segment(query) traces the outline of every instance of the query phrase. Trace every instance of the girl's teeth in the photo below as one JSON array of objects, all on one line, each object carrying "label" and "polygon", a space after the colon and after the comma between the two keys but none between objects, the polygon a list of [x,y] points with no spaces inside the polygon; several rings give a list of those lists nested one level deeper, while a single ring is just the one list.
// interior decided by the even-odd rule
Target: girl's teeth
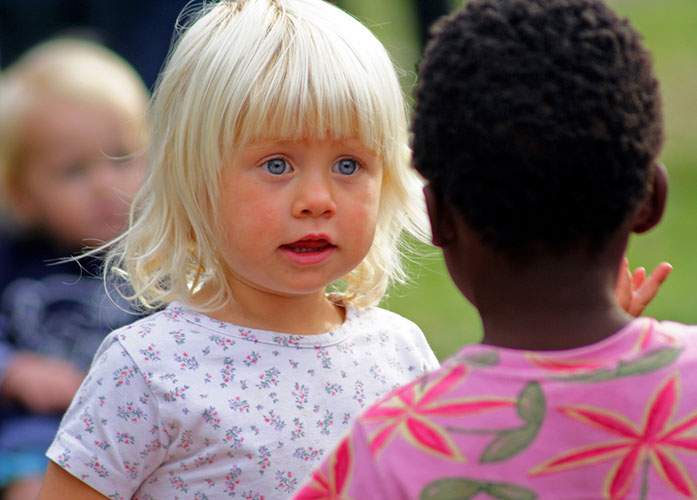
[{"label": "girl's teeth", "polygon": [[291,247],[291,248],[294,252],[303,253],[315,252],[318,251],[323,250],[327,247],[309,248],[301,248]]}]

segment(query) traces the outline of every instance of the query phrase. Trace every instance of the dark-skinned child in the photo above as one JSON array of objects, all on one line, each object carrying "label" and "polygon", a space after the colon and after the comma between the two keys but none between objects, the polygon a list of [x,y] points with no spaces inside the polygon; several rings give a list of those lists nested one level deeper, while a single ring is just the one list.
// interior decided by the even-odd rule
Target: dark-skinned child
[{"label": "dark-skinned child", "polygon": [[425,189],[435,244],[441,247],[453,282],[480,313],[484,332],[483,343],[464,347],[438,370],[387,395],[358,418],[350,432],[296,498],[424,499],[680,499],[697,497],[697,382],[697,328],[628,314],[614,295],[618,268],[627,280],[624,256],[631,234],[650,231],[663,217],[668,178],[657,160],[663,141],[663,122],[659,89],[650,58],[636,30],[599,0],[475,0],[440,24],[421,64],[413,131],[414,165],[429,183]]}]

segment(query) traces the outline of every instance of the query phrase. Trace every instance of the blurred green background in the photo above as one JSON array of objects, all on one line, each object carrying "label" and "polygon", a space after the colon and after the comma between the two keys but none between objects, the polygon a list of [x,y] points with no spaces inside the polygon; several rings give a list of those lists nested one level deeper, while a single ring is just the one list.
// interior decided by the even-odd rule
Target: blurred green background
[{"label": "blurred green background", "polygon": [[[669,168],[670,190],[667,210],[662,224],[650,233],[634,237],[630,244],[629,255],[631,266],[645,266],[650,270],[663,259],[674,265],[674,271],[644,314],[661,319],[670,319],[687,323],[697,323],[697,258],[697,102],[697,0],[609,0],[609,4],[621,15],[627,18],[644,36],[645,45],[653,52],[656,70],[661,82],[666,122],[666,142],[660,159]],[[393,288],[382,305],[415,321],[425,332],[437,356],[441,359],[451,354],[462,344],[476,342],[481,338],[481,325],[474,308],[461,297],[448,278],[444,265],[437,250],[422,245],[411,268],[414,279],[409,286]],[[405,91],[411,98],[416,80],[415,68],[421,53],[416,21],[410,0],[341,0],[340,4],[371,28],[384,43],[403,72],[402,82]],[[456,8],[464,2],[454,0],[451,5]]]}]

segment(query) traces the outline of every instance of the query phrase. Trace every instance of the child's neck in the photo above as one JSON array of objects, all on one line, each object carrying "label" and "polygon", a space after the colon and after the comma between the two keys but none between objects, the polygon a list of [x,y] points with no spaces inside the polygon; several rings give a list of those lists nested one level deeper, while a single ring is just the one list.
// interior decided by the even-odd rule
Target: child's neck
[{"label": "child's neck", "polygon": [[234,300],[226,306],[207,314],[215,319],[246,327],[276,332],[303,335],[308,335],[325,333],[341,325],[345,318],[345,308],[330,302],[322,290],[311,294],[295,295],[282,295],[246,287],[240,290],[233,290]]},{"label": "child's neck", "polygon": [[481,316],[484,332],[483,343],[504,347],[529,350],[564,350],[591,344],[609,337],[633,319],[615,301],[614,290],[617,272],[612,261],[602,265],[590,260],[571,258],[550,258],[522,268],[515,266],[504,268],[498,265],[498,272],[488,272],[485,277],[487,284],[477,289],[473,298]]}]

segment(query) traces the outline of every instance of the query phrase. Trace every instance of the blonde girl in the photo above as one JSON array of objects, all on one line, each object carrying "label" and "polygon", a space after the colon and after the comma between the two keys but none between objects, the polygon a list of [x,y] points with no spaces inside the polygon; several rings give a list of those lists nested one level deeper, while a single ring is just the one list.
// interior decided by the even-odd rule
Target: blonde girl
[{"label": "blonde girl", "polygon": [[153,133],[147,179],[135,202],[129,231],[116,241],[106,268],[126,277],[134,293],[128,297],[148,309],[165,308],[111,335],[102,345],[47,455],[52,460],[39,498],[223,498],[268,499],[288,497],[344,433],[358,411],[388,391],[438,365],[418,326],[376,306],[390,281],[402,279],[399,244],[403,231],[423,236],[420,183],[410,169],[405,105],[393,66],[384,48],[366,28],[333,5],[320,0],[228,0],[205,5],[186,29],[173,50],[156,89],[152,105]]}]

